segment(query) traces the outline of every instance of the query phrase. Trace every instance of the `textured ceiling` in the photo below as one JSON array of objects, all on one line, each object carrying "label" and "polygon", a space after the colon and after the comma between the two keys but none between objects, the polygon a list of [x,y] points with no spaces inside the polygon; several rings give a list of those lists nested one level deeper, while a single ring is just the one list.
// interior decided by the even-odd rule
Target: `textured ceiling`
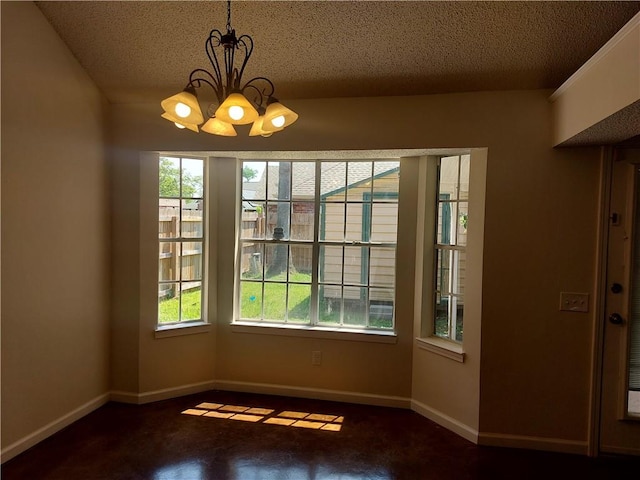
[{"label": "textured ceiling", "polygon": [[[238,35],[250,34],[256,46],[244,77],[267,76],[276,84],[276,96],[282,99],[425,94],[464,91],[557,88],[640,10],[640,2],[552,2],[336,1],[233,1],[232,6],[232,24]],[[212,28],[224,30],[226,23],[226,2],[214,1],[104,1],[37,2],[38,6],[90,75],[111,102],[157,101],[183,88],[194,68],[210,68],[204,49],[204,42]]]}]

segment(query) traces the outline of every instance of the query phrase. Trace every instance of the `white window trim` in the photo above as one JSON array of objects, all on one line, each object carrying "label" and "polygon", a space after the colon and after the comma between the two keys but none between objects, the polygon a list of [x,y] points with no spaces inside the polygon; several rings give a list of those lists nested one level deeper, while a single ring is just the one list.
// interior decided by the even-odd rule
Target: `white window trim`
[{"label": "white window trim", "polygon": [[257,323],[244,321],[235,321],[230,324],[232,332],[237,333],[265,334],[270,335],[297,337],[325,338],[327,339],[392,344],[397,343],[397,334],[393,331],[366,329],[332,328],[310,325],[305,325]]},{"label": "white window trim", "polygon": [[462,363],[465,361],[465,353],[462,344],[447,339],[434,336],[421,338],[421,337],[416,338],[416,344],[418,348],[425,350],[456,361]]},{"label": "white window trim", "polygon": [[212,324],[202,321],[194,321],[192,322],[188,322],[165,325],[159,325],[155,330],[154,335],[156,339],[195,334],[206,333],[210,332],[212,328]]}]

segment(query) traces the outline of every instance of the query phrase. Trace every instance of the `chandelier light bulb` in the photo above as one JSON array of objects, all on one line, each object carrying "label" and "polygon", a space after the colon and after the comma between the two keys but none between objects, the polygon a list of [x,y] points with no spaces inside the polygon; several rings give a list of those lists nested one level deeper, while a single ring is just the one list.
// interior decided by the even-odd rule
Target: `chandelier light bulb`
[{"label": "chandelier light bulb", "polygon": [[244,116],[244,109],[240,106],[234,105],[229,108],[228,112],[230,117],[234,120],[241,120]]},{"label": "chandelier light bulb", "polygon": [[184,118],[188,117],[191,113],[191,108],[187,105],[181,102],[178,102],[175,106],[174,110],[175,110],[176,115],[177,115],[182,118]]},{"label": "chandelier light bulb", "polygon": [[180,129],[184,129],[187,128],[183,125],[177,122],[174,122],[175,126],[179,128]]},{"label": "chandelier light bulb", "polygon": [[280,128],[284,126],[285,122],[285,118],[283,115],[279,115],[271,120],[272,125],[277,128]]}]

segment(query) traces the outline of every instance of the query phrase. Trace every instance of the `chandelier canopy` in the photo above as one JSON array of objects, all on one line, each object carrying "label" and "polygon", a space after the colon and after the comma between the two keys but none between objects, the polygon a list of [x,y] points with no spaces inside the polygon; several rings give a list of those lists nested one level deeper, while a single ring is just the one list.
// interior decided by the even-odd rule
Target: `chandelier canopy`
[{"label": "chandelier canopy", "polygon": [[[253,124],[248,135],[267,137],[285,128],[299,119],[297,114],[280,103],[274,96],[274,84],[266,77],[255,77],[243,83],[242,76],[253,50],[253,39],[248,35],[236,36],[235,31],[231,26],[231,1],[228,0],[226,34],[214,28],[205,43],[205,49],[213,69],[212,73],[204,69],[196,69],[191,72],[189,81],[183,91],[163,100],[160,104],[164,110],[162,117],[174,123],[178,128],[224,136],[237,136],[234,125]],[[215,102],[207,106],[205,117],[200,107],[196,90],[205,86],[210,86],[215,95]]]}]

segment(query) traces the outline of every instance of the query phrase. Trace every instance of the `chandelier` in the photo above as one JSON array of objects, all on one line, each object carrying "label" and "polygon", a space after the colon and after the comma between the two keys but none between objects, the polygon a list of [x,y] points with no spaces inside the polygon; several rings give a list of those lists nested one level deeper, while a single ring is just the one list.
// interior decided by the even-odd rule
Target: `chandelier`
[{"label": "chandelier", "polygon": [[[165,99],[161,103],[164,112],[161,116],[175,124],[178,128],[224,136],[237,136],[234,125],[242,125],[253,124],[248,135],[268,137],[294,123],[299,118],[297,114],[280,103],[274,96],[274,84],[266,77],[255,77],[243,83],[242,76],[253,51],[253,39],[247,35],[236,37],[235,31],[231,26],[231,1],[227,0],[226,35],[214,28],[205,43],[205,50],[213,69],[212,73],[204,69],[196,69],[191,72],[188,83],[182,92]],[[208,105],[206,112],[206,122],[197,97],[197,89],[210,86],[215,96],[215,102]]]}]

